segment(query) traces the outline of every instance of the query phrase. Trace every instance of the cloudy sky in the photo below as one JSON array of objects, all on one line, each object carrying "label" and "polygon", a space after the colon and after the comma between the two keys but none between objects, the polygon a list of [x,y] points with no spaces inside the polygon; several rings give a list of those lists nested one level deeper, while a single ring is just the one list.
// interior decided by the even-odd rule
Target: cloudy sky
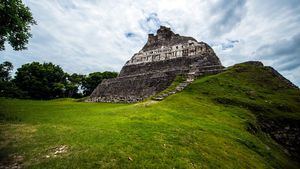
[{"label": "cloudy sky", "polygon": [[170,26],[173,31],[182,35],[191,36],[199,41],[203,41],[211,45],[221,60],[224,66],[229,66],[241,62],[251,60],[260,60],[266,65],[272,66],[300,87],[300,0],[195,0],[160,0],[154,1],[132,0],[22,0],[25,4],[29,6],[38,25],[32,27],[33,38],[29,41],[28,50],[15,52],[7,45],[5,51],[0,51],[0,61],[10,60],[16,68],[26,63],[34,61],[45,62],[52,62],[59,65],[66,71],[70,73],[81,73],[86,74],[91,72],[108,70],[113,71],[120,71],[123,65],[134,53],[139,51],[146,42],[148,33],[155,33],[160,25]]}]

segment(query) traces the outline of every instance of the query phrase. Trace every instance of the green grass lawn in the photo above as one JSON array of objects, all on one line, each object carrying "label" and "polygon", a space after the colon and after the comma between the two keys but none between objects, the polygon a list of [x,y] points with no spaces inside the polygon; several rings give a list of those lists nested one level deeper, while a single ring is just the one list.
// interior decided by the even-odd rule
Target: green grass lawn
[{"label": "green grass lawn", "polygon": [[[239,99],[240,103],[246,103],[257,106],[268,108],[272,113],[266,112],[266,117],[275,119],[282,116],[299,120],[299,98],[298,93],[290,89],[282,89],[272,92],[274,88],[261,87],[261,84],[254,85],[248,77],[247,73],[239,73],[241,76],[235,76],[235,68],[218,75],[208,76],[197,80],[183,91],[169,97],[163,101],[157,102],[149,100],[141,103],[131,104],[85,103],[70,99],[62,99],[47,101],[38,101],[0,98],[0,158],[9,164],[15,161],[15,156],[21,156],[20,165],[25,168],[172,168],[299,168],[299,164],[285,154],[282,147],[277,144],[266,134],[260,131],[252,135],[247,129],[249,123],[256,125],[256,113],[243,106],[221,104],[215,101],[219,99],[234,101]],[[290,111],[284,114],[264,100],[268,100],[276,104],[283,95]],[[56,150],[65,145],[64,152],[55,154]],[[254,92],[248,97],[247,90]]]}]

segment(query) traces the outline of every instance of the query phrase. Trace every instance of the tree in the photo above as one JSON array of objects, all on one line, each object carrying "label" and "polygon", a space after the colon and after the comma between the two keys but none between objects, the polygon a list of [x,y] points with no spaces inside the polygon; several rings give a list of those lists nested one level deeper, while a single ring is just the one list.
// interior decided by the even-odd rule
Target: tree
[{"label": "tree", "polygon": [[66,97],[73,97],[77,98],[82,97],[82,93],[80,92],[79,91],[80,87],[81,89],[82,83],[82,82],[85,77],[84,75],[80,75],[80,74],[73,73],[72,75],[67,75],[67,82],[65,86],[65,91]]},{"label": "tree", "polygon": [[13,64],[7,61],[6,61],[1,64],[0,65],[0,96],[3,97],[19,97],[22,95],[22,91],[19,90],[14,83],[13,79],[12,81],[11,73],[13,69]]},{"label": "tree", "polygon": [[16,74],[14,79],[11,78],[11,72],[14,66],[9,62],[5,62],[0,65],[0,96],[9,97],[25,98],[38,99],[49,99],[65,97],[81,98],[79,97],[90,95],[92,91],[96,88],[98,84],[102,82],[102,80],[116,77],[118,74],[115,72],[97,72],[91,73],[87,76],[74,73],[70,75],[62,70],[60,66],[49,63],[42,63],[34,62],[22,65],[21,67],[17,69]]},{"label": "tree", "polygon": [[66,77],[64,72],[61,67],[58,66],[51,63],[45,63],[41,64],[37,62],[31,62],[33,63],[24,64],[21,68],[17,69],[16,75],[14,81],[17,87],[19,87],[22,91],[26,93],[27,96],[34,99],[50,99],[54,98],[63,97],[65,89],[64,83],[65,85],[66,83]]},{"label": "tree", "polygon": [[0,65],[0,80],[1,82],[5,81],[9,81],[11,78],[11,76],[10,76],[12,69],[13,71],[13,66],[11,62],[6,61],[1,64]]},{"label": "tree", "polygon": [[102,73],[101,72],[97,72],[91,73],[83,80],[82,86],[83,90],[83,94],[86,96],[90,95],[93,91],[98,85],[98,84],[102,82],[103,78],[104,79],[114,78],[119,74],[115,72],[110,72],[106,71]]},{"label": "tree", "polygon": [[31,27],[29,26],[36,24],[36,22],[33,17],[31,13],[29,8],[24,5],[21,0],[0,0],[0,50],[4,50],[5,48],[4,43],[5,45],[5,41],[8,41],[11,46],[12,46],[14,50],[21,50],[26,49],[26,44],[28,43],[28,39],[32,36],[30,32]]},{"label": "tree", "polygon": [[11,74],[10,76],[12,69],[13,71],[13,67],[12,63],[11,63],[7,61],[6,61],[1,64],[0,65],[0,96],[7,96],[12,86],[11,79]]}]

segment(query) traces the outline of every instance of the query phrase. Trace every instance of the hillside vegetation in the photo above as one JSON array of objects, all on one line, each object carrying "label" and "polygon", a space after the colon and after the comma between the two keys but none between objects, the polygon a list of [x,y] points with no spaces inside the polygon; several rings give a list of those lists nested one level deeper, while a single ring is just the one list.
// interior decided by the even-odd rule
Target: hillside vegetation
[{"label": "hillside vegetation", "polygon": [[297,142],[290,138],[299,136],[300,106],[300,90],[287,82],[272,69],[254,62],[236,65],[217,75],[202,77],[195,81],[181,92],[170,96],[160,102],[150,100],[135,104],[85,103],[70,99],[61,99],[49,101],[39,101],[10,99],[0,98],[0,165],[12,167],[17,166],[25,168],[231,168],[299,168]]}]

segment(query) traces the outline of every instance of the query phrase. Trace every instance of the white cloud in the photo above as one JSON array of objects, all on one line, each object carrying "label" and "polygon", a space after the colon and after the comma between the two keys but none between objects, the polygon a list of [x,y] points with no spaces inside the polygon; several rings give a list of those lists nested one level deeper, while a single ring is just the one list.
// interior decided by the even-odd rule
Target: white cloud
[{"label": "white cloud", "polygon": [[[9,60],[17,67],[25,63],[33,61],[50,62],[61,65],[67,72],[88,73],[98,71],[110,70],[119,71],[125,62],[146,43],[148,33],[155,31],[160,24],[169,26],[177,33],[188,36],[193,36],[198,40],[207,42],[213,47],[225,66],[248,60],[261,60],[267,65],[273,66],[299,86],[299,57],[295,54],[284,54],[272,51],[269,56],[261,49],[268,47],[268,50],[273,51],[280,45],[290,45],[296,35],[300,34],[300,6],[298,0],[280,1],[282,0],[265,1],[253,0],[249,1],[241,0],[228,1],[224,0],[175,0],[171,2],[167,0],[153,1],[131,0],[113,0],[109,1],[83,0],[23,0],[31,9],[38,24],[32,28],[33,37],[29,43],[27,51],[16,52],[7,46],[7,51],[0,51],[0,61]],[[292,60],[288,60],[288,56],[294,56]],[[294,42],[294,48],[300,45]]]}]

